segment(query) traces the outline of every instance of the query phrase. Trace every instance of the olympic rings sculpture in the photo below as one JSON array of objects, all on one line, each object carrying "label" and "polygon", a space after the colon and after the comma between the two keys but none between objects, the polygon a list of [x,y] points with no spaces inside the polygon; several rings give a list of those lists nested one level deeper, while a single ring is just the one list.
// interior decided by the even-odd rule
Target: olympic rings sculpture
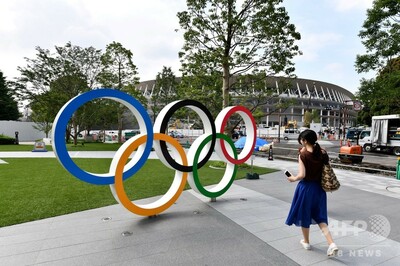
[{"label": "olympic rings sculpture", "polygon": [[[256,128],[254,119],[250,111],[242,106],[231,106],[222,110],[214,121],[212,115],[204,105],[194,100],[180,100],[172,102],[164,107],[157,117],[153,126],[150,118],[145,108],[133,97],[123,92],[113,89],[106,88],[88,91],[73,98],[62,107],[55,118],[52,129],[53,149],[58,160],[65,169],[79,179],[85,182],[97,185],[109,185],[114,198],[127,209],[136,214],[144,216],[150,216],[158,214],[166,210],[179,198],[187,181],[193,190],[210,198],[219,197],[227,191],[235,178],[237,170],[237,165],[243,163],[249,159],[252,154],[256,140]],[[133,114],[138,121],[140,133],[126,141],[118,150],[112,160],[108,173],[102,174],[90,173],[78,167],[70,157],[65,144],[65,134],[68,123],[75,111],[84,104],[98,98],[107,98],[118,102],[126,106]],[[145,164],[153,147],[160,161],[167,167],[175,170],[174,179],[168,191],[160,198],[154,202],[147,204],[135,204],[127,196],[124,188],[123,181],[132,176]],[[176,111],[183,107],[191,108],[200,117],[204,126],[204,134],[196,139],[186,153],[177,140],[166,134],[169,119]],[[218,157],[227,161],[227,165],[224,175],[219,183],[210,189],[206,189],[200,182],[198,171],[213,155],[214,149]],[[247,139],[242,152],[238,155],[233,142],[224,132],[229,117],[235,113],[239,114],[244,121],[247,133]],[[132,159],[128,161],[133,152]]]}]

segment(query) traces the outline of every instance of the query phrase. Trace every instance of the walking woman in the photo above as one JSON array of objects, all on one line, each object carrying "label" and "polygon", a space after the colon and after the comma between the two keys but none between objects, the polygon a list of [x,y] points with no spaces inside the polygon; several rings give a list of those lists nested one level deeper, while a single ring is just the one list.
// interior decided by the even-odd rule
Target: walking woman
[{"label": "walking woman", "polygon": [[328,228],[327,205],[327,199],[326,192],[322,189],[321,184],[322,168],[324,163],[328,163],[329,158],[325,150],[322,150],[317,141],[317,136],[315,132],[311,130],[305,130],[298,136],[298,142],[303,146],[299,152],[299,171],[296,176],[290,175],[287,180],[291,182],[299,181],[296,188],[288,217],[286,221],[286,225],[294,225],[301,227],[303,238],[300,242],[304,249],[309,250],[311,249],[309,236],[311,224],[318,224],[324,235],[328,243],[327,255],[331,257],[337,255],[338,251],[338,247],[334,242]]}]

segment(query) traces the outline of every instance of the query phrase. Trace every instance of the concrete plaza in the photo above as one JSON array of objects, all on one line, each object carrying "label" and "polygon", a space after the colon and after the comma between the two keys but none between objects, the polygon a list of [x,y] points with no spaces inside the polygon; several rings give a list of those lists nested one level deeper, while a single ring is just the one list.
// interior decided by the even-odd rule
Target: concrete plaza
[{"label": "concrete plaza", "polygon": [[[329,259],[326,255],[327,243],[316,225],[311,227],[311,251],[304,250],[300,245],[301,233],[300,229],[293,226],[289,227],[284,224],[296,184],[287,182],[282,170],[287,169],[293,173],[297,172],[297,163],[256,157],[254,164],[281,170],[274,173],[262,176],[257,180],[237,180],[224,195],[213,202],[191,190],[185,191],[173,206],[156,217],[152,218],[138,216],[127,211],[121,205],[116,205],[0,228],[0,265],[298,265],[400,265],[400,181],[392,178],[346,170],[336,169],[336,173],[343,185],[339,191],[328,194],[328,212],[331,231],[340,251],[337,257]],[[7,163],[7,157],[47,156],[53,158],[52,152],[46,153],[0,153],[0,158]],[[81,157],[100,157],[99,153],[82,152],[70,156]],[[113,156],[111,153],[102,153],[101,157]],[[154,201],[154,199],[145,199],[140,202]]]}]

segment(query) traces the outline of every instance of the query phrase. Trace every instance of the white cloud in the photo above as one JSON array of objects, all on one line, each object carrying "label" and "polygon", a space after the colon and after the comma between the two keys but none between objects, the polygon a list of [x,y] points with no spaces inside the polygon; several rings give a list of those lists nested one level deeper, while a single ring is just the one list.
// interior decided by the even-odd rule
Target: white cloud
[{"label": "white cloud", "polygon": [[332,47],[338,44],[343,38],[341,34],[330,32],[314,33],[306,32],[302,34],[302,38],[298,44],[303,53],[297,60],[311,61],[315,61],[319,59],[322,55],[321,54],[325,48],[330,46]]},{"label": "white cloud", "polygon": [[325,64],[324,70],[327,74],[328,75],[335,76],[336,79],[340,79],[344,77],[345,71],[345,65],[344,67],[342,63],[330,63],[326,65]]},{"label": "white cloud", "polygon": [[55,45],[62,46],[70,41],[74,44],[84,47],[92,46],[96,48],[105,50],[106,45],[114,41],[120,42],[125,47],[133,52],[134,62],[138,67],[141,80],[153,79],[163,66],[171,66],[176,73],[179,68],[178,53],[183,44],[182,32],[173,31],[180,26],[176,14],[186,8],[185,1],[176,0],[166,1],[153,0],[147,1],[114,0],[112,4],[107,1],[77,0],[60,1],[44,0],[31,1],[27,0],[1,1],[0,18],[0,68],[7,77],[11,78],[19,75],[16,66],[23,66],[25,62],[24,57],[34,58],[36,45],[53,51]]},{"label": "white cloud", "polygon": [[14,20],[16,16],[15,8],[12,1],[6,1],[8,2],[4,2],[0,3],[1,4],[0,13],[0,33],[4,31],[9,32],[15,30],[16,27],[14,23]]},{"label": "white cloud", "polygon": [[337,11],[341,12],[345,12],[353,10],[365,10],[372,7],[372,4],[373,0],[328,0],[328,1]]},{"label": "white cloud", "polygon": [[[181,74],[178,72],[180,65],[178,54],[183,44],[182,31],[174,32],[179,28],[177,13],[186,9],[186,0],[147,0],[143,1],[121,0],[108,1],[102,0],[95,1],[91,0],[12,0],[0,0],[0,68],[9,79],[18,76],[17,66],[25,66],[24,57],[35,58],[35,46],[53,50],[55,45],[62,46],[68,42],[83,47],[91,46],[104,50],[106,45],[114,41],[120,42],[123,46],[132,51],[134,62],[138,68],[141,80],[153,79],[163,66],[171,67],[177,76]],[[297,43],[304,54],[294,59],[300,76],[344,85],[358,82],[359,76],[354,71],[354,61],[355,55],[363,52],[357,33],[365,17],[365,10],[372,5],[372,0],[325,0],[321,1],[299,0],[290,0],[286,2],[292,23],[295,23],[302,36],[302,40]],[[340,65],[335,66],[335,61],[348,69],[340,71]],[[339,80],[335,78],[339,73],[344,73]]]}]

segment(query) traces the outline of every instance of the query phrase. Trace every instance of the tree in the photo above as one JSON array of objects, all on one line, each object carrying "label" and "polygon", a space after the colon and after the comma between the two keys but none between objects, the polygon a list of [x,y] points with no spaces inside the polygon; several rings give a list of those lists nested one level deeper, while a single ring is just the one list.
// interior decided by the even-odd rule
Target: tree
[{"label": "tree", "polygon": [[[88,91],[87,82],[83,76],[74,75],[72,76],[64,76],[59,78],[51,83],[49,92],[50,96],[49,109],[52,110],[56,109],[55,115],[60,110],[65,103],[77,95],[82,92]],[[68,142],[70,135],[73,139],[74,145],[77,145],[78,137],[80,132],[84,130],[83,126],[85,114],[85,111],[90,111],[89,107],[93,105],[87,103],[76,110],[72,116],[70,120],[70,124],[66,130],[66,137]],[[54,114],[54,111],[50,112]]]},{"label": "tree", "polygon": [[[108,44],[106,48],[106,52],[102,55],[101,60],[103,67],[101,72],[99,76],[99,81],[103,86],[108,87],[114,88],[119,90],[132,93],[135,89],[134,85],[138,83],[139,79],[137,76],[137,67],[133,63],[132,59],[133,55],[131,51],[122,46],[122,44],[117,42],[113,42]],[[115,105],[115,109],[118,115],[118,142],[122,142],[123,114],[126,109],[125,107],[121,105],[116,103]]]},{"label": "tree", "polygon": [[371,116],[376,115],[382,115],[396,113],[400,113],[400,20],[400,2],[397,0],[374,0],[372,8],[367,10],[367,17],[363,24],[362,29],[359,34],[367,53],[356,57],[355,67],[358,73],[376,71],[377,75],[374,79],[362,79],[360,82],[360,87],[356,95],[364,104],[365,108],[359,114],[360,118],[363,118],[358,121],[365,124],[370,123]]},{"label": "tree", "polygon": [[[31,119],[38,125],[35,128],[45,133],[47,138],[56,115],[65,103],[77,95],[82,91],[86,91],[86,81],[82,78],[74,76],[65,76],[59,78],[51,83],[48,91],[42,93],[35,96],[30,103],[29,106],[32,111]],[[82,130],[83,116],[82,109],[76,111],[71,118],[71,122],[66,131],[66,142],[72,137],[75,145],[77,144],[77,139],[79,134]],[[85,108],[86,111],[89,108]]]},{"label": "tree", "polygon": [[362,44],[365,46],[367,53],[363,55],[357,55],[355,65],[356,69],[358,73],[380,70],[388,65],[389,61],[400,56],[400,2],[397,0],[374,0],[372,8],[367,10],[367,17],[358,36],[362,39]]},{"label": "tree", "polygon": [[[79,93],[97,87],[96,81],[100,71],[101,61],[100,62],[101,51],[92,47],[84,48],[73,45],[69,42],[64,46],[55,46],[55,53],[40,47],[36,47],[37,53],[35,59],[25,58],[27,62],[27,66],[21,67],[17,67],[21,75],[14,84],[16,91],[20,97],[26,100],[33,100],[36,96],[49,90],[51,83],[63,77],[76,77],[84,80],[86,84],[83,88],[76,92],[75,96]],[[72,80],[69,78],[63,80],[67,82]],[[69,87],[66,82],[63,87]]]},{"label": "tree", "polygon": [[216,71],[208,72],[204,71],[201,69],[193,70],[192,75],[184,75],[178,87],[178,97],[181,99],[191,99],[196,100],[204,104],[213,116],[215,118],[222,108],[222,93],[221,89],[222,85],[222,81],[220,77],[220,73]]},{"label": "tree", "polygon": [[[143,106],[148,106],[148,102],[147,98],[143,95],[142,91],[138,90],[135,84],[130,84],[124,87],[125,92],[129,93],[132,97],[139,101]],[[129,113],[124,113],[123,117],[123,124],[128,124],[128,121],[130,124],[137,123],[134,116],[133,116]]]},{"label": "tree", "polygon": [[151,108],[153,115],[154,122],[157,116],[157,115],[162,108],[169,103],[177,99],[178,96],[177,93],[178,82],[171,68],[164,65],[162,71],[157,74],[154,89],[152,90],[150,110]]},{"label": "tree", "polygon": [[232,84],[230,84],[231,77],[243,73],[254,73],[265,72],[271,75],[281,73],[289,75],[295,70],[291,61],[294,56],[300,54],[298,47],[294,45],[295,41],[300,39],[300,34],[295,30],[295,26],[289,23],[289,17],[284,7],[279,5],[283,0],[244,0],[241,6],[234,0],[187,0],[188,11],[178,12],[179,23],[184,32],[185,43],[179,55],[181,59],[183,75],[195,75],[199,72],[206,74],[213,74],[217,71],[222,82],[222,107],[229,106],[229,93]]},{"label": "tree", "polygon": [[0,71],[0,120],[17,120],[21,116],[18,109],[18,102],[14,99],[12,95],[12,91],[9,88],[5,78],[3,75],[3,72]]},{"label": "tree", "polygon": [[53,101],[54,97],[52,97],[51,92],[50,91],[42,93],[35,98],[29,105],[32,112],[30,117],[35,123],[34,128],[45,133],[47,139],[52,128],[53,122],[58,109],[54,110],[49,108],[51,106],[57,108]]},{"label": "tree", "polygon": [[[81,93],[90,90],[96,86],[97,77],[100,71],[101,61],[100,62],[101,51],[92,47],[84,48],[72,45],[69,41],[65,46],[55,46],[55,52],[36,46],[37,53],[34,59],[26,58],[27,65],[23,67],[17,67],[21,74],[17,81],[13,83],[15,91],[21,99],[28,100],[33,111],[32,116],[34,120],[45,133],[59,110],[67,101]],[[72,128],[75,128],[73,135],[75,145],[76,145],[79,126],[76,113],[72,118]],[[71,131],[69,127],[66,130],[66,142],[70,137]]]},{"label": "tree", "polygon": [[374,115],[379,115],[396,114],[400,113],[400,58],[399,58],[389,61],[388,66],[383,69],[375,79],[362,79],[360,88],[356,96],[364,103],[365,107],[359,114],[360,118],[358,121],[363,124],[370,124],[371,118]]}]

